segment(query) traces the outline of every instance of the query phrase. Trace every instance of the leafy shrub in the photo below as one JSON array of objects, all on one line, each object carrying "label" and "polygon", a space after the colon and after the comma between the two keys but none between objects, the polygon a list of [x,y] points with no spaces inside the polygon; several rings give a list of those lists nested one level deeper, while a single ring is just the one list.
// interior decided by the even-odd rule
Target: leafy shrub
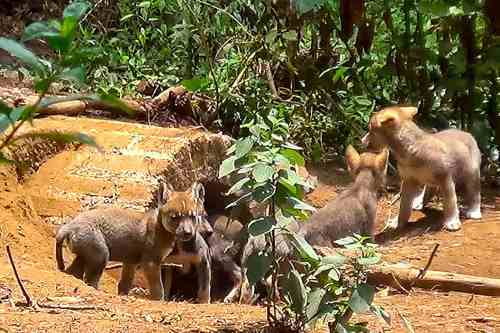
[{"label": "leafy shrub", "polygon": [[96,145],[92,138],[82,133],[53,131],[36,132],[36,131],[21,135],[16,135],[24,123],[31,122],[39,110],[58,103],[77,100],[100,100],[106,103],[110,103],[124,110],[129,109],[111,96],[104,95],[98,96],[71,96],[59,98],[46,97],[51,84],[58,80],[74,82],[81,84],[85,81],[85,63],[91,50],[79,47],[75,41],[77,35],[79,19],[85,14],[89,7],[88,3],[83,1],[76,1],[65,7],[62,20],[54,20],[47,22],[35,22],[26,27],[22,39],[24,41],[43,38],[55,52],[56,58],[52,60],[40,58],[20,43],[10,39],[0,37],[0,47],[20,60],[24,65],[28,66],[35,78],[34,85],[35,90],[38,94],[38,98],[33,105],[10,107],[0,100],[0,134],[7,132],[0,143],[0,162],[11,162],[4,153],[5,148],[26,137],[38,137],[64,143],[75,142],[92,145]]},{"label": "leafy shrub", "polygon": [[[120,25],[111,27],[106,34],[84,39],[91,45],[102,47],[98,60],[94,63],[90,74],[103,92],[131,93],[139,79],[155,80],[166,86],[193,79],[205,83],[196,87],[214,98],[221,126],[240,136],[239,126],[256,113],[264,114],[269,104],[287,110],[292,139],[303,147],[306,156],[315,159],[343,150],[345,145],[358,139],[370,114],[375,108],[394,102],[420,105],[419,120],[428,127],[442,128],[453,126],[473,131],[485,152],[500,143],[500,115],[498,111],[499,56],[500,42],[494,15],[498,8],[493,0],[440,0],[434,1],[398,0],[393,1],[335,0],[260,1],[172,0],[144,1],[118,0]],[[85,26],[85,31],[103,30],[99,27]]]},{"label": "leafy shrub", "polygon": [[[299,153],[300,148],[288,142],[289,136],[289,127],[283,116],[274,108],[266,117],[259,116],[242,126],[249,134],[241,138],[228,150],[229,157],[220,165],[219,177],[233,176],[234,183],[227,193],[232,194],[239,193],[240,197],[227,208],[252,200],[266,207],[266,213],[250,222],[247,227],[250,237],[266,237],[266,252],[253,254],[247,261],[247,270],[248,280],[252,283],[262,280],[270,271],[273,285],[268,289],[268,320],[272,326],[282,325],[302,332],[307,326],[321,319],[325,319],[339,332],[358,332],[359,326],[348,323],[353,312],[365,312],[369,310],[383,318],[389,319],[383,309],[372,304],[375,289],[366,283],[366,267],[378,262],[379,258],[375,251],[374,245],[366,243],[367,238],[356,235],[337,242],[349,249],[359,252],[357,257],[349,258],[341,255],[321,257],[304,239],[286,227],[296,219],[305,219],[314,208],[302,201],[305,187],[311,187],[299,176],[297,168],[304,165],[304,157]],[[278,279],[280,262],[284,260],[277,251],[279,236],[288,238],[295,249],[297,254],[285,279]],[[276,302],[275,293],[280,286],[284,293],[285,305],[280,308]]]}]

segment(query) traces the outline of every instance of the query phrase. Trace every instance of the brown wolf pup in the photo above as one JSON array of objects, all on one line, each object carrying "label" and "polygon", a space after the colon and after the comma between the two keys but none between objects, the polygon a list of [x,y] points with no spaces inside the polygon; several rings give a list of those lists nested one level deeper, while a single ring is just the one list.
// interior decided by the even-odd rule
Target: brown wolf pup
[{"label": "brown wolf pup", "polygon": [[[195,235],[187,240],[181,239],[176,240],[174,249],[170,255],[166,257],[163,263],[173,263],[182,265],[181,273],[174,276],[181,279],[183,275],[190,273],[193,267],[196,273],[198,289],[197,292],[197,299],[198,303],[210,303],[210,298],[212,278],[211,267],[211,256],[209,247],[200,232],[195,232]],[[173,267],[164,266],[162,269],[162,278],[165,294],[165,300],[169,299],[171,292],[174,271]]]},{"label": "brown wolf pup", "polygon": [[438,187],[443,195],[444,205],[444,217],[443,226],[450,231],[460,230],[461,226],[457,202],[456,189],[464,191],[465,218],[480,219],[481,215],[480,173],[481,155],[475,139],[468,133],[455,129],[450,129],[432,134],[427,133],[421,129],[413,122],[413,118],[417,112],[417,108],[409,106],[392,106],[383,109],[373,114],[369,124],[369,131],[362,140],[365,145],[374,148],[388,146],[393,153],[397,161],[399,174],[402,180],[400,209],[398,218],[389,221],[388,227],[394,229],[404,226],[410,218],[412,207],[420,208],[425,185],[430,185]]},{"label": "brown wolf pup", "polygon": [[[349,171],[355,179],[353,184],[324,207],[313,214],[307,223],[292,223],[288,230],[296,232],[307,240],[310,245],[332,247],[337,246],[335,241],[355,233],[373,237],[379,191],[385,183],[388,155],[388,150],[384,149],[379,153],[366,152],[360,155],[353,147],[349,145],[345,156]],[[265,237],[254,237],[249,239],[244,251],[242,262],[243,270],[243,279],[240,300],[245,303],[252,300],[254,291],[253,286],[249,286],[246,276],[246,263],[250,256],[265,249]],[[276,238],[278,256],[286,257],[291,255],[292,248],[283,235],[279,234]]]},{"label": "brown wolf pup", "polygon": [[[182,269],[172,268],[163,268],[162,273],[165,289],[165,298],[170,294],[186,299],[192,299],[197,297],[199,303],[222,299],[225,303],[232,302],[239,293],[241,282],[241,269],[239,265],[244,238],[242,234],[247,233],[243,226],[238,220],[232,220],[225,215],[213,214],[208,216],[200,226],[198,233],[202,236],[187,242],[177,241],[174,250],[171,255],[166,258],[164,262],[182,264]],[[197,294],[192,286],[198,285]]]},{"label": "brown wolf pup", "polygon": [[[131,287],[136,269],[139,264],[144,271],[148,281],[152,299],[164,300],[164,289],[162,284],[160,267],[163,260],[173,249],[176,238],[186,240],[192,238],[196,233],[199,217],[205,214],[203,205],[204,199],[204,189],[202,184],[195,182],[191,188],[183,192],[174,192],[166,187],[159,191],[157,208],[151,209],[144,213],[139,213],[117,208],[97,209],[82,213],[77,216],[70,222],[59,229],[56,236],[56,258],[59,269],[83,280],[96,289],[108,260],[123,262],[122,276],[118,286],[118,294],[128,294]],[[70,249],[76,256],[71,265],[65,270],[62,251],[62,245],[66,241]]]}]

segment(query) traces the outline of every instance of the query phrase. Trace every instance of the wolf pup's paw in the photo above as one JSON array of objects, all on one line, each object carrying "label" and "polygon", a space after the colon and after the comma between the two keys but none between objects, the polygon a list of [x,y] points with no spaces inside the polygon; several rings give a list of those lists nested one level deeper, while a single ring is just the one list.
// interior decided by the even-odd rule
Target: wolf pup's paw
[{"label": "wolf pup's paw", "polygon": [[468,219],[473,219],[477,220],[482,218],[482,214],[480,208],[481,207],[471,207],[473,208],[466,209],[464,212],[464,216]]},{"label": "wolf pup's paw", "polygon": [[392,231],[397,229],[398,227],[398,218],[397,216],[395,217],[389,218],[386,223],[383,229],[383,231]]},{"label": "wolf pup's paw", "polygon": [[449,231],[456,231],[460,230],[461,227],[461,223],[457,215],[453,217],[448,219],[444,224],[444,228]]}]

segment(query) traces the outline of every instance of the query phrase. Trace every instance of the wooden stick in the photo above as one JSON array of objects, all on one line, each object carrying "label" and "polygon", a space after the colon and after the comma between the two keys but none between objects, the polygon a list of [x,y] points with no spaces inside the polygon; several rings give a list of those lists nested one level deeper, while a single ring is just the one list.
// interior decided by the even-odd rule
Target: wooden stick
[{"label": "wooden stick", "polygon": [[42,302],[38,302],[38,306],[42,308],[56,309],[77,310],[98,310],[107,311],[108,309],[99,306],[82,304],[81,305],[75,304],[51,304]]},{"label": "wooden stick", "polygon": [[[454,291],[491,296],[500,296],[500,279],[497,279],[444,272],[427,270],[425,276],[418,278],[422,273],[422,270],[411,266],[393,265],[380,265],[372,266],[368,274],[368,281],[373,284],[390,286],[396,289],[407,288],[414,286],[419,288],[446,291]],[[397,278],[397,283],[393,280]]]},{"label": "wooden stick", "polygon": [[420,274],[416,277],[419,279],[422,279],[425,275],[433,260],[440,245],[441,244],[437,243],[434,248],[427,262],[426,266],[422,269]]},{"label": "wooden stick", "polygon": [[6,245],[6,249],[11,266],[18,284],[22,292],[27,304],[27,306],[32,306],[33,304],[32,300],[24,286],[20,278],[11,253],[9,245]]}]

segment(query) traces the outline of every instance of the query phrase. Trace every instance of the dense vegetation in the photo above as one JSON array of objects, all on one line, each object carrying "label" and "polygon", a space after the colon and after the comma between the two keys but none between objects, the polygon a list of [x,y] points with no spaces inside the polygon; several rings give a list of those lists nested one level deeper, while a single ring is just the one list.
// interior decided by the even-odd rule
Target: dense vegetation
[{"label": "dense vegetation", "polygon": [[500,61],[500,26],[494,15],[500,11],[500,6],[496,0],[374,0],[265,0],[255,1],[193,0],[158,0],[144,1],[118,0],[113,1],[96,1],[91,14],[82,25],[84,43],[96,49],[91,76],[102,91],[130,94],[141,79],[153,80],[166,87],[182,82],[191,90],[206,93],[215,99],[214,107],[222,125],[234,134],[239,134],[239,126],[244,120],[274,109],[289,122],[293,139],[306,148],[307,156],[317,159],[331,152],[340,151],[361,134],[371,112],[378,107],[392,103],[409,103],[419,105],[421,122],[430,128],[441,129],[452,125],[473,131],[485,153],[500,144],[500,115],[498,110]]}]

